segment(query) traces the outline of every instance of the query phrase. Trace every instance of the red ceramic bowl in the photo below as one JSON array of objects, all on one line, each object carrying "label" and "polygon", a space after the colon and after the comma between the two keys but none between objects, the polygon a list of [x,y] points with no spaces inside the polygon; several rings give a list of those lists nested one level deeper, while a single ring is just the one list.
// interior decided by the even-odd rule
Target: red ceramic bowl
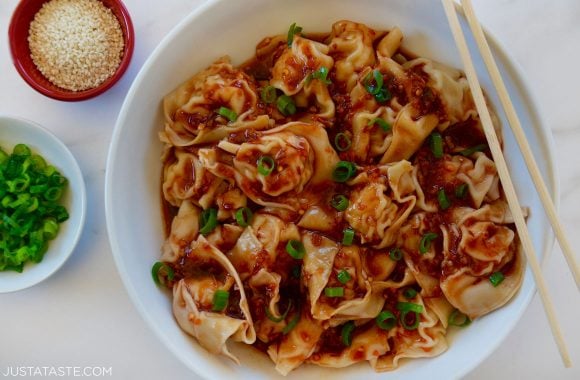
[{"label": "red ceramic bowl", "polygon": [[29,27],[36,14],[47,0],[42,1],[36,0],[22,0],[16,8],[12,17],[9,28],[9,38],[11,54],[15,67],[24,80],[33,88],[44,95],[61,101],[81,101],[97,96],[112,87],[123,75],[129,65],[133,53],[135,36],[131,19],[128,12],[121,0],[100,0],[106,7],[110,8],[119,21],[124,36],[124,54],[119,66],[113,75],[97,87],[82,91],[73,92],[54,85],[38,70],[31,57],[28,43]]}]

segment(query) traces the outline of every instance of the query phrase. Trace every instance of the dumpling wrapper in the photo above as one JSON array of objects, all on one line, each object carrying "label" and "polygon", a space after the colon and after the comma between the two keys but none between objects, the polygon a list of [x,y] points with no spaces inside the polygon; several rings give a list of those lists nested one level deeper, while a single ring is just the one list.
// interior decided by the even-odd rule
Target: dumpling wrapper
[{"label": "dumpling wrapper", "polygon": [[[209,243],[201,234],[196,241],[192,242],[191,249],[197,259],[216,262],[221,265],[232,280],[221,284],[216,280],[210,277],[190,278],[181,279],[173,288],[173,300],[172,307],[174,316],[180,327],[186,332],[195,338],[205,348],[212,353],[224,355],[239,364],[239,360],[229,351],[226,342],[230,339],[248,344],[253,344],[257,338],[245,293],[243,285],[235,269],[223,253]],[[199,310],[198,305],[210,305],[214,292],[218,289],[223,289],[231,291],[240,291],[239,306],[245,319],[239,319],[231,317],[222,312]],[[237,289],[233,289],[233,283],[237,284]]]}]

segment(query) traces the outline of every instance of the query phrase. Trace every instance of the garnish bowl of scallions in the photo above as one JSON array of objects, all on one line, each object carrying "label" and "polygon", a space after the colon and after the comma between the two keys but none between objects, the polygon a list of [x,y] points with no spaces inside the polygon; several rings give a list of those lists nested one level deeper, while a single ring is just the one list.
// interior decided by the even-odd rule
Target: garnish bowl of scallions
[{"label": "garnish bowl of scallions", "polygon": [[0,115],[0,293],[22,290],[37,284],[48,278],[62,266],[74,250],[80,238],[84,224],[86,209],[86,192],[82,173],[72,153],[55,135],[39,125],[23,119]]}]

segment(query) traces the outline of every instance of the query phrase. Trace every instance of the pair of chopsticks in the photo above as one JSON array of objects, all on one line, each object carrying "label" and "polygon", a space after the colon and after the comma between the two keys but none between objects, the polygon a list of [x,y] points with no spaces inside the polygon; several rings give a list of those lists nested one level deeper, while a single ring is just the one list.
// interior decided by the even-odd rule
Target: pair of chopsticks
[{"label": "pair of chopsticks", "polygon": [[[497,137],[492,122],[464,35],[458,18],[453,0],[442,0],[446,15],[456,44],[463,62],[466,75],[501,182],[525,253],[536,283],[552,333],[560,352],[565,367],[571,367],[571,360],[564,341],[542,273],[511,178]],[[485,37],[480,24],[477,19],[470,0],[461,0],[464,13],[503,107],[510,125],[521,151],[530,174],[559,243],[578,287],[580,288],[580,270],[572,250],[557,216],[554,205],[551,200],[527,141],[520,122]]]}]

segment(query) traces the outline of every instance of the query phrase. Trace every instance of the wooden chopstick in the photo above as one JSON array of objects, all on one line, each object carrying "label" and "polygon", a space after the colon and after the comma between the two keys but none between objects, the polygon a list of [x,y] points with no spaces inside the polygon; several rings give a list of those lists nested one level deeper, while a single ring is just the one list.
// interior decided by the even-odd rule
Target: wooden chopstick
[{"label": "wooden chopstick", "polygon": [[526,224],[501,148],[493,126],[490,114],[486,104],[466,41],[452,0],[442,0],[446,15],[457,47],[464,65],[465,72],[484,130],[506,197],[509,206],[525,253],[536,283],[552,333],[560,352],[565,367],[571,367],[571,360],[564,341],[555,313],[554,308],[547,289],[535,251],[528,232]]},{"label": "wooden chopstick", "polygon": [[507,118],[523,156],[529,172],[543,205],[567,262],[570,269],[576,282],[577,287],[580,288],[580,267],[577,262],[574,253],[561,225],[554,206],[530,148],[519,119],[510,98],[481,26],[475,14],[470,0],[461,0],[462,6],[466,17],[482,57],[499,97]]}]

